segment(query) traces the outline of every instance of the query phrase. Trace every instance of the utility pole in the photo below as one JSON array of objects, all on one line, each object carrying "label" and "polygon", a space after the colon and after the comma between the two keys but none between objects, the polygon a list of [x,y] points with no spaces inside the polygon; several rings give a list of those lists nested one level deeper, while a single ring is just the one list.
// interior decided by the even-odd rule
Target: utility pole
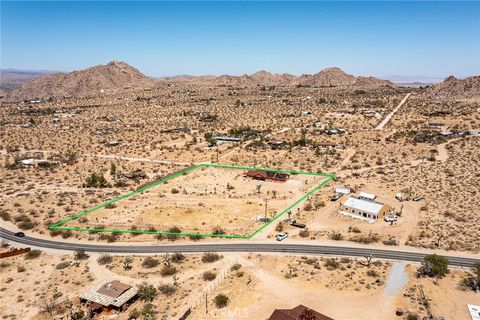
[{"label": "utility pole", "polygon": [[264,197],[265,209],[265,218],[267,218],[267,205],[269,201],[269,199],[265,198]]},{"label": "utility pole", "polygon": [[216,150],[216,163],[220,162],[219,161],[219,154],[218,145],[217,143]]}]

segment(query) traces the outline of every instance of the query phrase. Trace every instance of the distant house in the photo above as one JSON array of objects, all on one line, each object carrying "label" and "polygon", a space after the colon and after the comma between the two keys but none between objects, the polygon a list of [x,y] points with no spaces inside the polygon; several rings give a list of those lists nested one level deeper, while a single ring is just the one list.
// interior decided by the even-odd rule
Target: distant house
[{"label": "distant house", "polygon": [[335,148],[337,145],[337,143],[333,142],[320,142],[316,145],[319,147],[328,148]]},{"label": "distant house", "polygon": [[109,141],[105,142],[105,146],[109,146],[109,147],[113,146],[117,146],[121,143],[119,141],[113,140],[114,141]]},{"label": "distant house", "polygon": [[104,280],[98,283],[81,294],[79,297],[82,303],[87,303],[93,312],[100,312],[104,309],[122,311],[126,310],[131,303],[137,298],[138,292],[138,288],[122,283],[117,280],[112,281]]},{"label": "distant house", "polygon": [[390,206],[386,204],[376,201],[358,197],[354,196],[350,196],[345,202],[341,203],[340,208],[340,214],[347,215],[352,217],[358,219],[371,222],[375,222],[380,218],[389,215],[394,214],[394,209]]},{"label": "distant house", "polygon": [[241,140],[241,139],[236,137],[220,136],[214,136],[216,137],[212,137],[217,141],[230,142],[240,142]]},{"label": "distant house", "polygon": [[427,124],[431,127],[441,127],[445,126],[445,123],[437,122],[431,122]]},{"label": "distant house", "polygon": [[48,160],[42,159],[30,158],[28,159],[24,159],[17,161],[21,164],[25,166],[31,166],[36,165],[42,167],[46,167],[50,165],[51,164]]},{"label": "distant house", "polygon": [[125,178],[132,179],[143,179],[147,177],[147,174],[143,171],[139,169],[128,173],[125,173],[123,174]]},{"label": "distant house", "polygon": [[309,308],[303,305],[299,305],[292,309],[275,309],[271,316],[270,316],[268,320],[335,320],[327,316]]},{"label": "distant house", "polygon": [[248,177],[253,179],[265,181],[268,180],[283,182],[287,181],[289,178],[289,174],[285,173],[268,171],[262,170],[250,170],[245,173],[244,174],[245,177]]},{"label": "distant house", "polygon": [[449,130],[440,132],[440,136],[441,135],[445,137],[454,135],[455,134],[451,131],[447,131]]},{"label": "distant house", "polygon": [[271,149],[275,150],[284,148],[288,146],[286,142],[284,141],[270,141],[266,143]]}]

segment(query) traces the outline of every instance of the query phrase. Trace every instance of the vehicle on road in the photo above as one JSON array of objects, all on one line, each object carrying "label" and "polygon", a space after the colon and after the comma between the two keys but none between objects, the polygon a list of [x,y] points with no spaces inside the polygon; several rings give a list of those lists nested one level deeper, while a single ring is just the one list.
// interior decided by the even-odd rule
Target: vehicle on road
[{"label": "vehicle on road", "polygon": [[277,241],[281,241],[287,238],[289,234],[287,233],[289,232],[282,232],[276,235],[276,239]]},{"label": "vehicle on road", "polygon": [[14,235],[17,237],[25,237],[25,233],[23,232],[16,232]]}]

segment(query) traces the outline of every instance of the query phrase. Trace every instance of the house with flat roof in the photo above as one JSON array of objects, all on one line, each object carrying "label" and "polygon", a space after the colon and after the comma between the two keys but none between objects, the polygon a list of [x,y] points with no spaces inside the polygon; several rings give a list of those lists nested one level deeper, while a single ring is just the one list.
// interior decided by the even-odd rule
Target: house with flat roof
[{"label": "house with flat roof", "polygon": [[100,312],[105,309],[110,310],[124,311],[137,298],[138,292],[138,288],[121,282],[117,280],[110,281],[104,280],[99,282],[81,294],[79,297],[82,303],[87,303],[93,312]]},{"label": "house with flat roof", "polygon": [[394,209],[387,204],[382,203],[374,200],[370,200],[364,197],[350,196],[347,200],[341,203],[339,213],[345,215],[350,216],[354,218],[370,222],[374,222],[383,217],[387,215],[394,214]]},{"label": "house with flat roof", "polygon": [[327,316],[307,307],[303,305],[299,305],[292,309],[275,309],[271,316],[270,316],[268,320],[335,320]]}]

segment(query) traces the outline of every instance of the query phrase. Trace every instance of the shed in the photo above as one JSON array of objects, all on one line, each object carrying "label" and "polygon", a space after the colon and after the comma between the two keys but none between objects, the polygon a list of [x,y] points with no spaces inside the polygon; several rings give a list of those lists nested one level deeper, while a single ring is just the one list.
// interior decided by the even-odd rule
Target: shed
[{"label": "shed", "polygon": [[79,296],[81,302],[87,302],[91,303],[91,307],[98,311],[103,308],[114,309],[121,311],[126,309],[129,303],[137,297],[138,292],[138,288],[123,283],[117,280],[110,281],[104,280],[99,282],[92,287],[88,289]]}]

